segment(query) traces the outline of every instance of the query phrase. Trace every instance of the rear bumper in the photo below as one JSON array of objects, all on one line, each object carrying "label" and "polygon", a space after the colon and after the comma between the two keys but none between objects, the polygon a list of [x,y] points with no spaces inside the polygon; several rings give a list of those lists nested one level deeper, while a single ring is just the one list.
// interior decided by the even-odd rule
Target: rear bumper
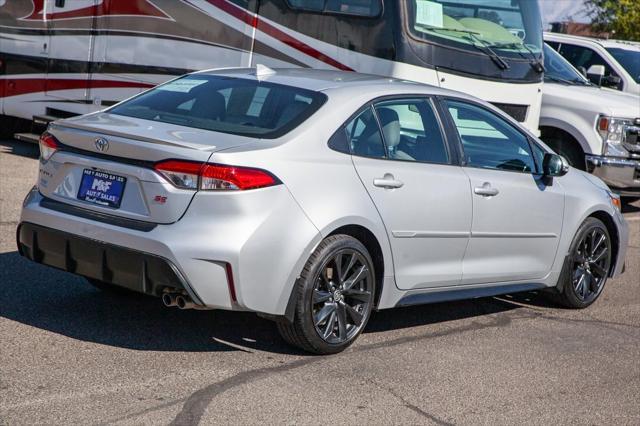
[{"label": "rear bumper", "polygon": [[599,156],[591,155],[586,155],[587,166],[587,170],[600,178],[616,192],[623,196],[636,196],[640,197],[640,160]]},{"label": "rear bumper", "polygon": [[[37,262],[153,295],[160,295],[164,287],[184,288],[195,302],[213,309],[247,310],[283,316],[295,280],[321,236],[302,211],[284,185],[233,194],[216,193],[196,194],[188,210],[180,220],[172,224],[160,224],[143,228],[129,222],[87,215],[72,209],[52,208],[35,187],[24,200],[18,235],[19,248],[22,255]],[[233,279],[236,301],[231,296],[229,273]]]},{"label": "rear bumper", "polygon": [[98,241],[26,222],[19,224],[17,232],[17,242],[19,253],[30,260],[66,271],[154,296],[160,296],[165,288],[186,291],[196,303],[203,304],[182,274],[172,262],[158,256]]}]

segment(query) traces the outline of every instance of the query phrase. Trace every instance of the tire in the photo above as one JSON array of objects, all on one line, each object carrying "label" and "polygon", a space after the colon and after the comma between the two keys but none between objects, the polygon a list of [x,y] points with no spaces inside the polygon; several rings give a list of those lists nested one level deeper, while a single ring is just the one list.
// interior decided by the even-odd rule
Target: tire
[{"label": "tire", "polygon": [[608,231],[603,222],[595,218],[591,217],[585,220],[578,230],[571,245],[568,257],[563,268],[558,284],[559,292],[557,301],[565,307],[577,309],[586,308],[597,300],[604,288],[610,271],[612,256],[612,242]]},{"label": "tire", "polygon": [[549,136],[541,139],[558,154],[564,157],[572,167],[582,170],[586,170],[586,159],[583,151],[578,145],[577,147],[578,142],[571,143],[567,140],[563,140],[557,136]]},{"label": "tire", "polygon": [[317,354],[334,354],[342,351],[353,343],[365,327],[371,315],[376,287],[374,266],[370,255],[364,245],[354,238],[346,235],[335,235],[324,239],[310,257],[294,287],[292,296],[295,301],[295,310],[293,322],[284,321],[277,323],[278,331],[286,342],[305,351]]},{"label": "tire", "polygon": [[12,139],[15,132],[15,126],[16,128],[15,121],[18,119],[12,119],[11,117],[0,115],[0,139]]}]

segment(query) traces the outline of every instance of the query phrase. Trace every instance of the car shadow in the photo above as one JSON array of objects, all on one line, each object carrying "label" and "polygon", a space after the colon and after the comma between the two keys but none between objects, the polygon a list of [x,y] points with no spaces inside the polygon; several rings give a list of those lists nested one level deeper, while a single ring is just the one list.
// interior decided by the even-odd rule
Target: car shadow
[{"label": "car shadow", "polygon": [[[74,339],[136,350],[209,352],[242,350],[249,351],[256,350],[287,354],[303,354],[285,343],[280,337],[274,324],[251,313],[242,312],[181,310],[162,306],[160,299],[136,294],[118,294],[97,290],[80,277],[31,262],[23,258],[16,252],[0,253],[0,316],[19,323],[60,334]],[[504,299],[487,298],[473,300],[385,310],[374,313],[364,333],[374,333],[444,322],[518,309],[522,306]]]},{"label": "car shadow", "polygon": [[37,144],[25,142],[14,140],[0,140],[0,153],[4,153],[8,154],[17,155],[34,159],[39,159],[39,148]]}]

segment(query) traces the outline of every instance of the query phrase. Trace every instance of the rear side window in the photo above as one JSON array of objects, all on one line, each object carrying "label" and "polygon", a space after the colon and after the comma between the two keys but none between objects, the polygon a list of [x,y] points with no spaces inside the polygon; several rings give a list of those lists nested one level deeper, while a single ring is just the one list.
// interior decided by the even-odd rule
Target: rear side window
[{"label": "rear side window", "polygon": [[355,118],[348,123],[345,128],[348,144],[351,152],[355,155],[366,157],[381,158],[385,158],[385,150],[379,126],[371,108],[367,108]]},{"label": "rear side window", "polygon": [[381,0],[287,0],[291,8],[294,9],[324,13],[333,13],[369,17],[378,17],[382,11],[382,7]]},{"label": "rear side window", "polygon": [[313,114],[326,100],[326,95],[304,89],[250,79],[194,74],[165,84],[110,109],[110,113],[220,132],[260,138],[274,138],[282,136],[296,127]]},{"label": "rear side window", "polygon": [[375,108],[382,128],[388,159],[397,160],[423,162],[445,164],[449,163],[448,154],[439,124],[430,102],[425,99],[398,99],[376,103]]}]

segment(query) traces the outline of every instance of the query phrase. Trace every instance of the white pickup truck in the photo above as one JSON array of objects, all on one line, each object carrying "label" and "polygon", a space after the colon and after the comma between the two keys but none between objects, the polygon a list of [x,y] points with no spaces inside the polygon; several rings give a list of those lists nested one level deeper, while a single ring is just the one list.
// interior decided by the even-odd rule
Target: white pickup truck
[{"label": "white pickup truck", "polygon": [[614,190],[624,197],[640,198],[640,97],[636,95],[599,87],[591,83],[554,49],[545,44],[544,51],[545,79],[543,90],[540,124],[541,139],[557,152],[565,157],[573,166],[593,173],[602,179]]}]

